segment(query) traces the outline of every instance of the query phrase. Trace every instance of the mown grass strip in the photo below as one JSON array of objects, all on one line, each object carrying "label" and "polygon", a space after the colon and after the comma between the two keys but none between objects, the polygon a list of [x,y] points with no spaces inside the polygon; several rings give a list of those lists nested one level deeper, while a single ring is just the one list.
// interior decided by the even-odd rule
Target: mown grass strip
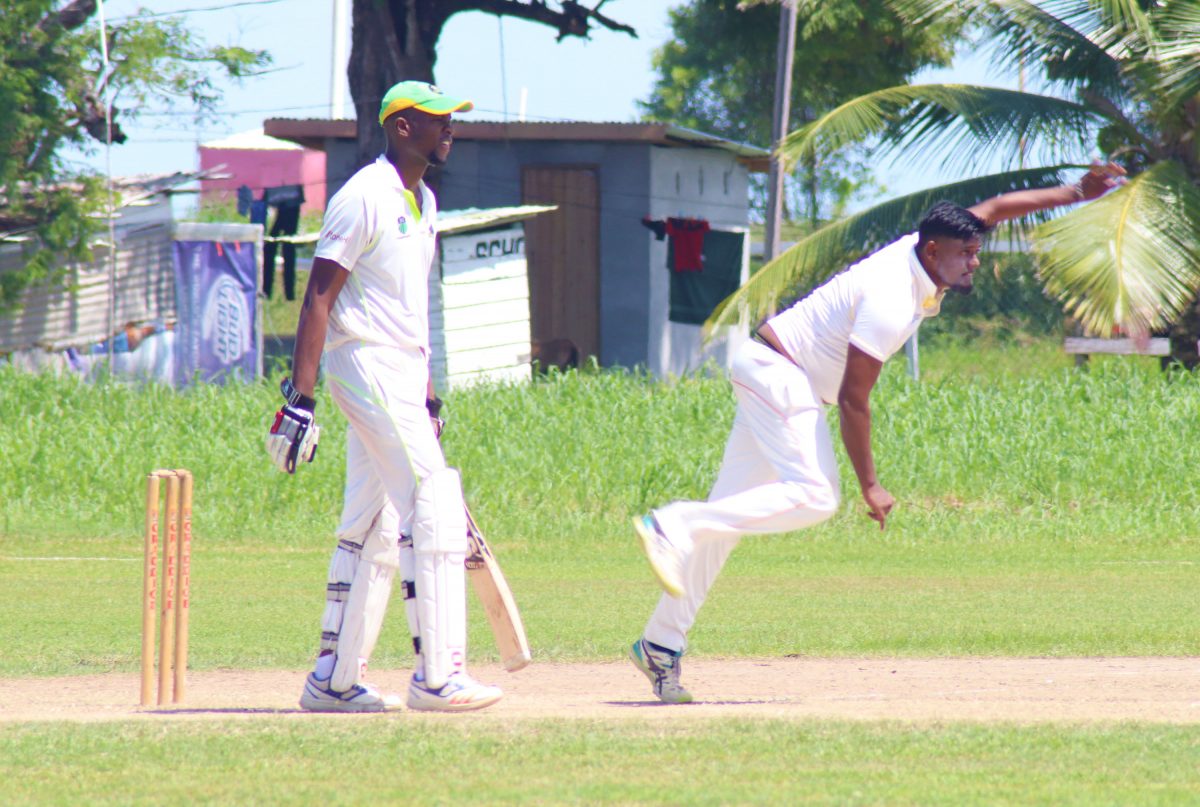
[{"label": "mown grass strip", "polygon": [[[270,803],[275,804],[450,803],[727,804],[765,803],[970,805],[975,804],[1187,804],[1200,797],[1200,741],[1194,728],[1132,724],[1064,727],[961,724],[921,727],[898,724],[714,720],[656,725],[650,715],[644,722],[534,721],[415,720],[405,716],[377,719],[359,717],[343,719],[102,724],[31,724],[6,727],[0,746],[0,766],[10,801],[31,804]],[[355,759],[353,776],[346,773],[349,759]]]}]

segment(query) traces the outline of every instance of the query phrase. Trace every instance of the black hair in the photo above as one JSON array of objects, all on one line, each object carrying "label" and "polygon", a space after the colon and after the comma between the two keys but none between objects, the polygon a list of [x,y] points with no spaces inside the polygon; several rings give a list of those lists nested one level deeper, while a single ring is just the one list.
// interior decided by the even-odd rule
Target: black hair
[{"label": "black hair", "polygon": [[917,246],[918,249],[931,239],[938,237],[947,237],[965,241],[973,237],[985,235],[990,229],[984,221],[967,209],[948,201],[940,201],[933,206],[920,221],[918,229],[919,235]]}]

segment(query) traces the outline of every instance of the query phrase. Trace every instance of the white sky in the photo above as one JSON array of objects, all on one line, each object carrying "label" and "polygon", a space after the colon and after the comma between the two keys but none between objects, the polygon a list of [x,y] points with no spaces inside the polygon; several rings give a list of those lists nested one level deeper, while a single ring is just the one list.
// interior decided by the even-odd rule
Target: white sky
[{"label": "white sky", "polygon": [[[551,27],[474,12],[455,15],[444,30],[438,45],[437,82],[445,91],[474,99],[477,110],[459,116],[466,121],[503,119],[505,109],[516,119],[524,92],[526,119],[633,121],[639,116],[636,101],[647,97],[653,84],[651,53],[669,37],[668,9],[679,4],[677,0],[611,0],[603,7],[606,15],[635,27],[638,38],[600,28],[589,41],[573,38],[557,43]],[[333,0],[160,0],[152,4],[156,13],[183,10],[189,25],[207,42],[265,49],[273,55],[276,70],[238,85],[227,83],[219,120],[199,126],[185,113],[173,117],[151,114],[124,126],[130,142],[113,148],[111,157],[113,174],[190,170],[197,167],[199,143],[261,126],[265,117],[329,117],[333,70]],[[1015,76],[989,76],[984,59],[964,58],[951,70],[926,73],[918,81],[950,81],[1015,86]],[[891,197],[931,184],[930,175],[906,172],[903,167],[880,166],[877,174]],[[107,0],[104,11],[110,20],[129,14],[147,3],[134,0]],[[344,116],[352,116],[344,69],[338,71],[346,101]],[[83,160],[103,171],[103,150]]]}]

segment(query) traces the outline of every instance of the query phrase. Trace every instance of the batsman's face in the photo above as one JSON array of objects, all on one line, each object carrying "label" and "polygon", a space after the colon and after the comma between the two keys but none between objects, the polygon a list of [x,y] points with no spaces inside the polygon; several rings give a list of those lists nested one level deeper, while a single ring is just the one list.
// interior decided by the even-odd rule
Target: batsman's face
[{"label": "batsman's face", "polygon": [[982,238],[975,236],[965,240],[943,237],[932,239],[926,246],[926,254],[932,266],[930,274],[938,286],[950,289],[962,294],[969,294],[973,288],[973,274],[980,265],[979,254],[982,248]]},{"label": "batsman's face", "polygon": [[428,165],[440,166],[446,162],[450,151],[453,139],[453,124],[451,114],[433,115],[414,108],[397,113],[390,125],[395,126],[396,145],[402,153],[421,160]]},{"label": "batsman's face", "polygon": [[453,138],[453,123],[451,114],[433,115],[414,109],[411,134],[413,150],[423,156],[430,165],[439,166],[445,164],[451,149]]}]

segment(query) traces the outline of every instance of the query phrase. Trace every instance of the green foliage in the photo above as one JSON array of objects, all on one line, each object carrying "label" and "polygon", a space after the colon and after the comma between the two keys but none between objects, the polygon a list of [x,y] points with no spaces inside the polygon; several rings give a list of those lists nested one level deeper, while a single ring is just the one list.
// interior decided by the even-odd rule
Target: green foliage
[{"label": "green foliage", "polygon": [[[0,127],[0,232],[33,229],[40,249],[19,277],[6,277],[0,285],[0,304],[10,301],[29,282],[45,278],[67,258],[83,258],[89,254],[89,240],[103,222],[107,201],[97,177],[84,175],[61,159],[61,150],[68,145],[91,151],[110,136],[116,145],[125,141],[120,121],[133,119],[151,102],[172,110],[183,104],[200,117],[212,111],[221,96],[212,83],[217,74],[240,79],[269,64],[271,58],[263,52],[225,46],[206,46],[179,19],[153,17],[149,9],[108,27],[110,58],[107,74],[102,63],[98,25],[86,22],[93,12],[83,4],[65,4],[52,0],[19,0],[7,3],[0,19],[0,102],[5,110]],[[112,129],[105,120],[105,97],[113,100]]]},{"label": "green foliage", "polygon": [[[1134,178],[1117,192],[1036,228],[1035,243],[1048,291],[1063,299],[1064,305],[1096,332],[1111,332],[1119,323],[1149,332],[1170,326],[1169,313],[1182,311],[1192,303],[1200,286],[1200,191],[1179,163],[1169,161],[1156,164]],[[1096,232],[1106,233],[1107,238],[1094,238]]]},{"label": "green foliage", "polygon": [[[1033,229],[1030,235],[1050,289],[1087,331],[1101,335],[1158,328],[1172,322],[1174,356],[1191,367],[1200,362],[1195,346],[1200,324],[1192,314],[1200,283],[1196,269],[1200,216],[1195,187],[1200,181],[1200,155],[1195,146],[1195,88],[1200,86],[1200,63],[1194,34],[1200,30],[1200,2],[1142,3],[1131,0],[1036,2],[1023,0],[891,0],[893,9],[917,28],[953,13],[978,21],[999,63],[1040,66],[1050,95],[958,85],[898,86],[863,94],[788,135],[786,153],[799,161],[881,138],[882,150],[919,165],[940,154],[942,165],[967,171],[981,160],[998,157],[1007,170],[989,179],[994,186],[1017,182],[1030,153],[1057,164],[1038,169],[1053,175],[1083,157],[1092,143],[1125,167],[1131,184],[1105,200]],[[757,312],[809,282],[815,273],[832,271],[841,255],[861,248],[863,229],[894,230],[896,205],[880,205],[847,225],[835,221],[765,267],[724,305],[723,317],[731,317],[744,305]],[[908,197],[956,198],[949,192],[964,187],[960,182]]]},{"label": "green foliage", "polygon": [[[738,142],[770,145],[780,10],[776,4],[746,4],[731,0],[695,0],[669,11],[673,35],[655,54],[654,66],[658,76],[650,98],[641,104],[645,116],[717,134]],[[927,65],[950,63],[949,41],[961,25],[950,17],[923,27],[908,26],[883,0],[825,2],[798,3],[797,43],[794,58],[790,125],[800,126],[849,98],[889,85]],[[865,153],[840,156],[826,151],[803,163],[800,187],[793,187],[792,216],[802,210],[811,222],[838,210],[871,180]]]},{"label": "green foliage", "polygon": [[978,177],[896,198],[815,229],[778,257],[766,264],[715,309],[705,326],[709,333],[716,326],[736,323],[743,315],[756,322],[778,306],[798,299],[850,264],[874,250],[915,229],[920,218],[936,201],[947,200],[966,205],[999,193],[1039,186],[1055,181],[1063,165]]}]

